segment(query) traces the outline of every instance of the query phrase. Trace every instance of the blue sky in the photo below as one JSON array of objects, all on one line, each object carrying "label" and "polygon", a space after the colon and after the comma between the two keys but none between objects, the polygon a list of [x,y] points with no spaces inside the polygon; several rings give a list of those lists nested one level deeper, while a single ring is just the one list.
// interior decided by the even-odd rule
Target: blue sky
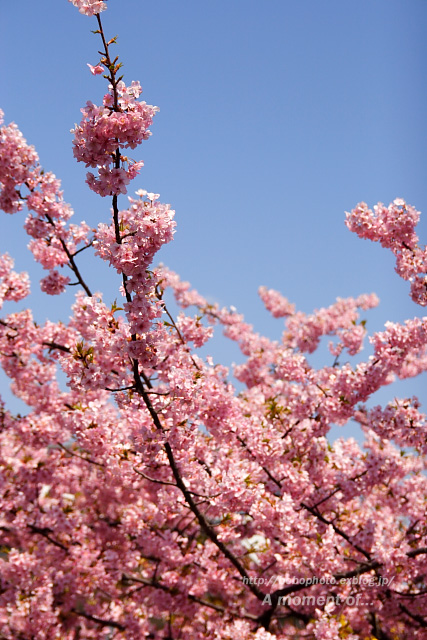
[{"label": "blue sky", "polygon": [[[378,245],[357,239],[344,225],[344,212],[363,200],[372,205],[402,197],[425,213],[418,230],[423,244],[427,237],[427,122],[426,118],[427,10],[426,0],[325,0],[255,0],[177,1],[109,0],[103,20],[107,36],[119,35],[116,51],[124,64],[125,81],[140,80],[145,101],[161,107],[152,128],[153,136],[134,156],[146,163],[134,187],[156,192],[175,209],[178,228],[174,241],[159,257],[211,300],[236,307],[261,333],[279,338],[283,323],[269,317],[256,293],[259,285],[277,288],[304,312],[333,303],[336,298],[375,291],[381,299],[380,309],[366,313],[369,330],[381,330],[386,320],[399,321],[424,314],[408,297],[408,285],[395,275],[393,257]],[[91,76],[86,64],[99,61],[95,19],[82,16],[67,0],[45,0],[41,2],[4,3],[0,10],[2,71],[0,102],[7,122],[14,120],[39,153],[43,166],[62,179],[65,198],[75,208],[76,216],[92,225],[108,219],[110,202],[91,193],[84,182],[86,169],[72,158],[70,129],[80,120],[80,109],[88,99],[99,104],[105,91],[105,80]],[[0,250],[14,254],[18,269],[34,270],[32,258],[25,248],[28,238],[19,231],[24,218],[3,216]],[[50,298],[38,292],[37,278],[33,278],[33,303],[37,320],[67,318],[69,298]],[[109,300],[117,296],[114,274],[87,262],[92,289],[107,290]],[[425,375],[379,395],[383,401],[397,394],[425,396]],[[218,339],[212,346],[216,359],[227,363],[238,358],[236,350]]]}]

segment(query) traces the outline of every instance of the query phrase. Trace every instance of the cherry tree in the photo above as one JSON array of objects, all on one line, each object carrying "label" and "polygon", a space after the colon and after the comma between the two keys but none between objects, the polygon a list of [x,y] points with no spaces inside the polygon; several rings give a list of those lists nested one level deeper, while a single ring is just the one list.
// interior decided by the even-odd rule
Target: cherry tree
[{"label": "cherry tree", "polygon": [[[58,295],[74,284],[78,288],[69,321],[36,324],[29,309],[9,313],[0,319],[0,360],[15,395],[28,405],[27,415],[15,415],[1,404],[0,639],[10,640],[182,638],[222,640],[315,639],[382,640],[427,639],[426,419],[416,397],[396,399],[384,407],[367,405],[373,393],[394,380],[415,377],[427,369],[427,318],[388,325],[370,338],[373,354],[355,365],[347,359],[361,351],[367,331],[359,313],[378,305],[374,294],[345,299],[310,314],[301,313],[278,292],[261,286],[258,294],[274,318],[285,318],[281,342],[258,335],[237,311],[211,304],[167,267],[153,266],[157,251],[174,238],[174,212],[153,193],[129,188],[144,164],[127,155],[147,139],[156,108],[140,100],[140,83],[125,84],[113,49],[117,42],[105,34],[100,16],[107,4],[100,0],[71,0],[81,13],[90,16],[102,49],[101,59],[89,70],[106,78],[109,88],[100,106],[88,101],[74,130],[74,156],[86,165],[88,187],[111,202],[111,220],[92,229],[85,222],[71,223],[73,211],[63,198],[59,179],[41,167],[37,153],[13,122],[0,128],[0,206],[8,215],[28,211],[25,224],[34,258],[48,272],[39,285],[48,295]],[[427,306],[427,255],[415,232],[420,213],[399,198],[388,206],[359,204],[347,217],[348,229],[393,251],[399,275],[410,282],[412,300]],[[102,293],[92,291],[78,262],[82,251],[91,251],[121,276],[117,302],[104,299]],[[238,345],[245,360],[231,372],[244,390],[237,391],[226,368],[201,352],[217,326]],[[29,275],[13,271],[13,259],[7,254],[0,256],[0,302],[20,301],[29,294]],[[332,425],[342,425],[355,420],[364,432],[365,442],[340,438],[332,444],[326,439]],[[306,358],[329,335],[334,364],[315,369]],[[169,289],[180,311],[172,314],[164,297]]]}]

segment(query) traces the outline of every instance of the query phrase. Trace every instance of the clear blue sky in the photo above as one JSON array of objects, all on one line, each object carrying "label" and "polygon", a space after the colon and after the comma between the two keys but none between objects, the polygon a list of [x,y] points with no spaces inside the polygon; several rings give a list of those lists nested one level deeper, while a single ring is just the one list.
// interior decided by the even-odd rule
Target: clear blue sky
[{"label": "clear blue sky", "polygon": [[[357,239],[344,225],[344,212],[363,200],[372,205],[402,197],[425,213],[418,232],[425,244],[427,237],[427,89],[427,2],[423,0],[298,0],[183,0],[109,0],[103,19],[107,35],[119,35],[117,51],[124,65],[125,81],[140,80],[145,101],[161,107],[152,128],[153,136],[134,156],[147,164],[134,186],[156,192],[175,209],[178,228],[174,243],[163,252],[160,258],[211,299],[238,308],[258,330],[273,337],[281,336],[282,324],[269,318],[256,294],[259,285],[277,288],[304,312],[333,303],[335,298],[375,291],[382,301],[379,310],[366,313],[368,330],[380,330],[386,320],[399,321],[424,313],[408,297],[409,287],[394,272],[394,258],[378,245]],[[95,19],[84,17],[66,0],[45,0],[41,2],[3,3],[0,9],[0,48],[2,63],[0,102],[7,122],[14,120],[39,153],[43,166],[62,179],[66,200],[75,207],[76,217],[94,225],[108,218],[109,201],[90,193],[84,182],[85,168],[72,157],[70,128],[80,120],[80,109],[88,99],[99,104],[107,83],[90,75],[86,64],[99,61]],[[19,232],[19,216],[3,218],[0,248],[18,257],[17,268],[32,269],[32,257],[25,254],[26,237]],[[68,317],[66,299],[50,298],[37,292],[38,282],[33,279],[34,303],[38,319]],[[88,264],[92,289],[108,289],[111,301],[116,295],[114,277]],[[425,376],[400,386],[400,394],[425,396]],[[237,360],[236,351],[219,341],[213,346],[218,360]],[[380,399],[392,397],[395,392],[388,388]]]}]

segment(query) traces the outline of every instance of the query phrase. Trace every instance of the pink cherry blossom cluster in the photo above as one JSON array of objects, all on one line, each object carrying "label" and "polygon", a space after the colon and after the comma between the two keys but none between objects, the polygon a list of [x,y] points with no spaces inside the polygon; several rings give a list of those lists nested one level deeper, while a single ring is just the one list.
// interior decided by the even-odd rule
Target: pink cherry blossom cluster
[{"label": "pink cherry blossom cluster", "polygon": [[289,316],[293,314],[295,310],[295,305],[289,303],[287,299],[278,292],[272,289],[268,289],[265,287],[259,287],[258,292],[267,310],[276,318]]},{"label": "pink cherry blossom cluster", "polygon": [[126,193],[126,187],[132,179],[136,177],[143,165],[142,161],[136,162],[123,155],[118,155],[122,149],[134,149],[151,135],[149,128],[158,109],[143,102],[139,102],[138,98],[142,90],[139,82],[134,82],[128,87],[120,80],[115,87],[110,84],[110,91],[104,97],[103,106],[99,107],[90,102],[82,109],[83,117],[81,123],[72,130],[74,134],[73,149],[74,155],[78,161],[84,162],[87,167],[98,168],[98,178],[91,171],[87,175],[87,181],[91,189],[102,196]]},{"label": "pink cherry blossom cluster", "polygon": [[417,398],[403,399],[396,399],[384,408],[377,406],[369,410],[365,408],[355,413],[355,419],[359,421],[364,427],[372,429],[378,436],[388,438],[392,440],[402,447],[412,447],[424,455],[427,453],[427,442],[422,440],[419,436],[420,432],[424,431],[426,426],[426,415],[419,411],[420,404]]},{"label": "pink cherry blossom cluster", "polygon": [[375,294],[359,296],[356,300],[352,298],[344,299],[337,299],[336,303],[327,308],[316,311],[310,315],[299,312],[292,314],[286,321],[287,330],[282,338],[291,346],[296,345],[303,352],[312,353],[319,345],[322,336],[336,334],[340,340],[336,346],[331,344],[330,349],[333,355],[339,355],[343,348],[347,349],[350,355],[354,355],[360,351],[363,345],[363,340],[366,334],[363,324],[357,324],[358,315],[357,308],[365,310],[376,307],[379,301]]},{"label": "pink cherry blossom cluster", "polygon": [[119,273],[123,273],[130,279],[127,286],[129,291],[137,291],[141,280],[145,281],[147,270],[153,260],[154,256],[162,246],[172,240],[175,227],[174,214],[169,205],[163,205],[158,200],[159,194],[148,193],[141,189],[137,191],[138,198],[128,197],[130,205],[128,209],[119,212],[120,241],[119,243],[115,234],[114,221],[109,225],[102,223],[98,225],[94,244],[97,254],[103,259],[108,261]]},{"label": "pink cherry blossom cluster", "polygon": [[69,0],[72,4],[78,8],[79,12],[83,14],[88,16],[92,16],[98,14],[103,11],[107,9],[106,1],[98,0]]},{"label": "pink cherry blossom cluster", "polygon": [[163,205],[158,201],[159,195],[141,189],[137,191],[138,198],[129,198],[130,208],[119,212],[118,224],[119,236],[117,238],[117,230],[114,219],[110,225],[99,224],[94,243],[96,253],[125,277],[124,293],[127,298],[124,306],[134,340],[128,344],[132,357],[152,360],[155,348],[147,343],[147,335],[154,320],[163,314],[163,303],[156,294],[158,278],[149,268],[155,255],[163,245],[171,241],[175,230],[174,213],[168,205]]},{"label": "pink cherry blossom cluster", "polygon": [[57,295],[65,291],[66,285],[70,283],[70,278],[59,273],[56,269],[52,269],[48,276],[44,277],[40,282],[41,290],[50,295]]},{"label": "pink cherry blossom cluster", "polygon": [[130,338],[129,327],[121,316],[116,314],[115,307],[109,308],[103,301],[100,293],[90,297],[80,292],[73,307],[73,316],[69,325],[74,335],[73,348],[70,352],[59,354],[61,365],[71,383],[72,389],[89,390],[96,390],[98,395],[107,387],[115,388],[128,385],[130,380],[128,369],[128,358],[126,352],[126,347]]},{"label": "pink cherry blossom cluster", "polygon": [[[22,209],[23,205],[22,198],[19,191],[20,187],[26,183],[30,176],[31,167],[37,163],[38,157],[34,147],[28,145],[15,123],[10,123],[9,125],[0,127],[0,207],[7,213],[14,213]],[[0,109],[0,126],[3,122],[4,114]]]},{"label": "pink cherry blossom cluster", "polygon": [[[135,638],[154,633],[152,618],[167,621],[170,608],[180,603],[177,627],[198,640],[227,638],[244,631],[246,639],[304,637],[308,631],[316,638],[339,638],[349,624],[359,640],[369,631],[372,608],[382,602],[377,622],[387,634],[395,623],[393,598],[384,604],[385,587],[340,586],[338,576],[378,565],[381,576],[394,577],[396,561],[401,568],[396,588],[406,594],[417,588],[416,577],[426,564],[423,554],[413,555],[424,543],[421,522],[427,488],[422,438],[424,419],[415,401],[402,401],[384,412],[356,408],[354,390],[371,381],[366,397],[382,382],[384,369],[398,370],[402,357],[425,342],[423,323],[413,323],[403,331],[391,326],[375,338],[375,356],[360,368],[328,367],[315,371],[298,351],[258,336],[238,313],[206,304],[196,319],[181,314],[176,323],[180,338],[172,325],[157,333],[159,353],[154,369],[144,366],[151,409],[166,429],[158,433],[149,410],[133,386],[133,375],[124,346],[130,338],[130,325],[97,295],[89,297],[79,293],[69,326],[53,323],[37,327],[26,312],[8,316],[0,332],[1,363],[14,382],[16,392],[34,411],[19,421],[4,413],[1,456],[7,474],[2,502],[3,548],[8,550],[0,598],[1,621],[11,637],[28,637],[41,629],[41,619],[28,613],[34,608],[46,609],[46,636],[71,638],[78,626],[85,637],[98,637],[103,624],[109,623],[118,637]],[[305,579],[337,576],[336,590],[343,603],[350,593],[363,596],[358,607],[328,603],[323,609],[311,604],[326,591],[320,584],[295,592],[316,599],[294,608],[285,627],[278,622],[289,610],[273,604],[280,593],[273,587],[261,592],[240,580],[230,557],[252,577],[280,575]],[[201,332],[203,312],[211,322],[220,322],[246,353],[248,384],[238,395],[227,379],[226,370],[191,353],[189,343],[207,338]],[[362,422],[368,436],[364,450],[353,440],[339,440],[331,446],[324,437],[332,422],[345,422],[353,416]],[[190,493],[197,496],[206,524],[203,530],[181,495],[166,455],[168,449]],[[183,305],[204,300],[169,272],[162,270],[155,275],[158,286],[172,285]],[[59,364],[69,380],[69,390],[61,393],[55,383],[55,364]],[[419,449],[420,457],[402,456],[391,441]],[[407,534],[402,541],[401,519],[408,519]],[[110,389],[116,389],[116,408],[109,401]],[[294,612],[305,622],[295,624]],[[131,265],[124,267],[133,278]]]},{"label": "pink cherry blossom cluster", "polygon": [[427,306],[427,247],[422,248],[418,246],[418,237],[415,232],[415,227],[419,219],[419,212],[398,197],[386,208],[381,202],[371,210],[365,203],[361,203],[350,213],[346,213],[346,223],[349,229],[357,233],[360,237],[380,242],[383,247],[391,249],[396,257],[396,271],[402,278],[411,282],[411,296],[414,301],[422,306]]},{"label": "pink cherry blossom cluster", "polygon": [[65,289],[65,285],[70,281],[70,277],[59,274],[55,267],[71,266],[70,261],[80,245],[88,246],[91,229],[84,221],[79,224],[67,224],[73,212],[70,206],[64,202],[60,186],[60,182],[52,173],[41,173],[37,166],[29,182],[31,192],[26,198],[26,204],[29,214],[24,225],[27,232],[32,238],[29,247],[37,261],[46,269],[50,271],[49,275],[41,281],[41,286],[44,291],[52,295],[60,293]]},{"label": "pink cherry blossom cluster", "polygon": [[267,389],[289,387],[288,381],[303,383],[311,398],[310,402],[306,401],[305,412],[301,413],[296,405],[292,410],[292,415],[299,413],[305,417],[316,411],[320,420],[326,419],[326,423],[335,422],[344,425],[353,414],[356,403],[365,401],[382,386],[391,383],[395,377],[408,377],[417,375],[427,369],[427,319],[416,319],[401,325],[387,323],[385,331],[375,334],[370,340],[374,347],[374,354],[364,363],[353,366],[347,363],[340,367],[326,367],[316,373],[301,354],[307,351],[311,353],[318,347],[321,335],[336,335],[339,339],[338,344],[329,347],[334,356],[339,356],[343,348],[347,348],[349,355],[354,355],[362,349],[362,342],[366,332],[364,323],[358,324],[358,308],[365,310],[377,306],[378,298],[373,294],[360,296],[356,299],[338,299],[336,303],[327,309],[321,309],[308,316],[299,311],[286,319],[287,328],[282,337],[282,344],[272,342],[256,333],[241,315],[209,304],[195,292],[188,292],[188,283],[181,283],[177,275],[164,270],[164,284],[173,288],[177,302],[183,305],[194,304],[211,320],[219,321],[224,327],[225,335],[238,343],[243,354],[248,357],[247,362],[234,368],[234,376],[251,389],[265,384]]},{"label": "pink cherry blossom cluster", "polygon": [[[99,224],[91,241],[87,224],[68,224],[72,210],[64,201],[55,175],[42,172],[36,155],[14,124],[0,130],[0,203],[9,214],[27,206],[26,228],[34,256],[50,272],[42,281],[43,292],[56,295],[69,283],[60,267],[70,268],[79,286],[68,321],[37,323],[27,308],[0,317],[0,364],[14,394],[28,406],[24,415],[14,415],[0,399],[0,638],[6,640],[188,638],[195,640],[361,640],[373,639],[426,640],[427,530],[425,524],[427,477],[426,419],[417,398],[394,399],[384,407],[367,405],[375,393],[398,377],[407,378],[427,371],[427,318],[416,318],[403,324],[390,323],[370,338],[373,354],[354,363],[351,357],[360,352],[367,328],[359,315],[379,303],[373,294],[344,299],[306,315],[275,290],[260,287],[260,297],[274,317],[286,319],[281,341],[261,336],[236,310],[211,303],[166,267],[152,267],[159,249],[174,238],[174,211],[159,202],[159,195],[139,189],[122,210],[116,197],[132,176],[122,165],[121,147],[135,148],[147,133],[138,103],[139,85],[109,93],[103,108],[87,107],[75,155],[100,171],[94,183],[99,193],[112,195],[112,222]],[[349,223],[359,234],[379,241],[400,259],[417,251],[416,212],[397,200],[391,208],[377,208],[373,214],[361,204]],[[89,289],[77,264],[79,251],[93,246],[95,256],[109,263],[121,278],[122,307]],[[14,273],[11,257],[0,255],[0,302],[20,300],[29,292],[28,275]],[[240,348],[241,358],[233,370],[236,385],[228,369],[207,354],[217,326]],[[352,438],[328,439],[331,427],[357,421],[365,435],[363,445]],[[316,368],[305,355],[316,351],[324,335],[333,338],[332,361]],[[103,3],[74,1],[82,13],[96,13]],[[169,310],[169,289],[173,292],[178,312]],[[345,348],[350,361],[339,362]]]},{"label": "pink cherry blossom cluster", "polygon": [[53,173],[41,171],[38,156],[33,147],[28,144],[16,125],[12,124],[0,128],[0,206],[8,213],[15,213],[21,210],[25,204],[29,212],[24,226],[28,234],[34,239],[28,244],[35,258],[50,274],[40,282],[42,290],[52,295],[61,293],[70,279],[60,274],[55,268],[69,264],[70,258],[77,250],[77,246],[83,243],[88,246],[88,236],[90,229],[85,222],[75,225],[67,223],[73,214],[73,210],[63,199],[60,182]]},{"label": "pink cherry blossom cluster", "polygon": [[30,282],[28,273],[24,272],[19,273],[19,274],[12,270],[14,263],[13,259],[8,254],[0,255],[0,309],[3,305],[3,302],[9,300],[18,301],[24,299],[30,292]]}]

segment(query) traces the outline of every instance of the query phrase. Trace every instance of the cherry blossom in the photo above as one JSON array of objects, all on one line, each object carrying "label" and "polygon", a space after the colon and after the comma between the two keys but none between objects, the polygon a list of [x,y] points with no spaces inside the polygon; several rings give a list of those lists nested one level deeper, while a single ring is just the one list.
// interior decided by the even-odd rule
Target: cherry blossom
[{"label": "cherry blossom", "polygon": [[122,80],[109,87],[109,93],[104,96],[103,106],[99,107],[90,102],[82,110],[83,118],[79,126],[74,128],[74,154],[77,160],[85,163],[86,167],[98,168],[98,179],[91,171],[87,175],[87,182],[91,189],[102,196],[126,193],[126,186],[137,174],[143,165],[142,161],[136,162],[124,156],[117,155],[121,149],[134,149],[151,135],[149,128],[158,109],[138,100],[141,90],[140,83],[134,82],[127,88]]},{"label": "cherry blossom", "polygon": [[77,7],[80,12],[81,13],[88,16],[92,16],[98,14],[103,11],[107,8],[106,2],[99,0],[69,0],[73,5]]},{"label": "cherry blossom", "polygon": [[104,69],[102,65],[99,64],[95,66],[90,65],[92,64],[87,63],[88,66],[90,70],[93,75],[99,75],[104,73]]},{"label": "cherry blossom", "polygon": [[[103,1],[71,0],[81,13],[95,17],[103,47],[101,63],[110,85],[101,107],[87,102],[81,123],[74,128],[74,156],[98,172],[87,174],[89,187],[103,197],[111,196],[111,216],[92,229],[84,222],[71,222],[73,211],[63,198],[60,182],[52,172],[42,170],[37,154],[14,123],[0,127],[0,205],[7,214],[29,211],[22,224],[30,237],[29,250],[48,273],[41,281],[42,292],[53,296],[76,284],[75,298],[68,319],[37,323],[30,309],[9,307],[29,295],[29,275],[14,272],[12,257],[0,255],[0,366],[27,410],[15,415],[0,401],[0,637],[6,640],[186,638],[197,640],[306,640],[426,639],[427,532],[425,522],[427,479],[426,416],[417,397],[394,398],[384,406],[370,402],[377,391],[397,379],[416,376],[427,370],[427,317],[416,317],[402,324],[390,323],[367,339],[367,322],[360,315],[379,304],[374,294],[338,299],[331,305],[305,314],[279,292],[262,286],[258,291],[267,310],[284,323],[281,339],[275,341],[259,334],[235,308],[223,308],[205,298],[165,265],[155,266],[160,248],[174,240],[176,214],[155,192],[140,188],[119,207],[119,199],[144,165],[123,155],[146,140],[156,108],[137,101],[142,89],[137,81],[126,86],[109,52],[116,39],[106,39],[99,14],[107,7]],[[410,281],[414,301],[425,306],[425,249],[420,249],[415,229],[420,214],[399,198],[388,207],[359,204],[347,218],[349,229],[394,251],[399,275]],[[118,282],[115,301],[89,287],[79,259],[82,250],[107,263]],[[210,340],[218,329],[239,346],[242,361],[230,369],[213,359]],[[364,442],[349,438],[328,439],[331,428],[352,421],[361,426]],[[325,339],[329,339],[332,357],[321,366],[313,366],[310,357]],[[179,310],[171,312],[171,294]],[[363,353],[365,338],[371,350]]]},{"label": "cherry blossom", "polygon": [[407,204],[403,199],[397,198],[387,207],[380,203],[374,207],[372,212],[365,203],[360,203],[352,212],[346,214],[346,223],[349,229],[356,232],[360,237],[380,242],[383,247],[391,249],[396,257],[396,271],[402,278],[411,282],[411,296],[414,302],[423,306],[427,306],[427,249],[418,246],[418,237],[415,232],[415,227],[419,219],[420,214],[412,206]]}]

